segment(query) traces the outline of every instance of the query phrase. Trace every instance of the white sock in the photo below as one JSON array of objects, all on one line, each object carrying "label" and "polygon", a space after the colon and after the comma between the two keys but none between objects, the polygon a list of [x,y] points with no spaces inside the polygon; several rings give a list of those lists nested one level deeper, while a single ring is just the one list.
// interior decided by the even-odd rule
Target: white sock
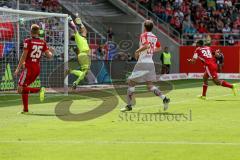
[{"label": "white sock", "polygon": [[155,86],[154,86],[149,90],[151,91],[157,96],[158,96],[162,99],[164,99],[166,96],[162,94],[162,92]]},{"label": "white sock", "polygon": [[128,105],[132,105],[132,98],[133,94],[135,91],[135,87],[131,87],[129,86],[127,90],[127,103]]}]

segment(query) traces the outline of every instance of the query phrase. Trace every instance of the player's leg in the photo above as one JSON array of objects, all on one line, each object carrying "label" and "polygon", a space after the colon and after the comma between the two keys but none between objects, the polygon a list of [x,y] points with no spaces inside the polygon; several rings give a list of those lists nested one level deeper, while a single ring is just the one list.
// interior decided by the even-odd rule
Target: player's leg
[{"label": "player's leg", "polygon": [[166,74],[166,65],[163,64],[162,67],[161,74]]},{"label": "player's leg", "polygon": [[[37,93],[43,89],[37,88],[33,88],[28,86],[35,81],[38,76],[40,72],[40,69],[38,68],[35,69],[31,68],[25,68],[22,73],[19,80],[18,91],[19,94],[22,94],[23,108],[23,113],[28,112],[28,101],[29,93]],[[42,99],[40,94],[40,100],[43,99],[44,95],[43,91],[42,94]]]},{"label": "player's leg", "polygon": [[133,81],[129,80],[128,84],[127,95],[126,100],[127,98],[127,105],[123,108],[120,110],[123,112],[127,111],[131,111],[132,110],[133,100],[133,95],[135,91],[135,87],[136,83]]},{"label": "player's leg", "polygon": [[17,89],[17,91],[20,95],[21,93],[22,102],[23,106],[23,110],[22,113],[27,113],[28,111],[28,93],[23,93],[23,87],[19,85]]},{"label": "player's leg", "polygon": [[156,96],[160,97],[163,101],[164,107],[164,111],[168,109],[168,104],[170,101],[170,99],[165,96],[160,90],[160,89],[155,86],[151,81],[147,81],[146,84],[147,82],[147,87],[149,91],[153,92]]},{"label": "player's leg", "polygon": [[233,84],[229,83],[228,82],[223,80],[219,80],[218,78],[213,78],[213,82],[217,85],[219,85],[225,87],[233,89],[231,88],[233,88]]},{"label": "player's leg", "polygon": [[71,70],[70,73],[76,75],[78,77],[76,81],[73,84],[74,89],[86,76],[90,68],[91,62],[90,58],[88,54],[89,53],[81,52],[78,55],[78,61],[81,66],[81,69],[79,70]]},{"label": "player's leg", "polygon": [[33,83],[36,80],[40,73],[40,68],[31,68],[33,69],[28,69],[31,74],[29,74],[29,75],[26,86],[23,87],[23,90],[24,92],[29,94],[30,93],[39,93],[39,97],[41,102],[43,102],[45,98],[45,88],[43,87],[39,88],[29,87],[29,85]]},{"label": "player's leg", "polygon": [[167,74],[171,73],[170,72],[170,65],[167,65]]},{"label": "player's leg", "polygon": [[204,99],[202,100],[206,100],[206,95],[208,87],[208,82],[209,76],[207,72],[205,72],[203,78],[202,92],[202,95],[198,98]]},{"label": "player's leg", "polygon": [[19,94],[21,94],[22,101],[23,105],[23,109],[22,113],[27,113],[28,111],[28,92],[25,92],[23,88],[26,86],[27,86],[28,81],[29,77],[30,74],[26,68],[22,71],[22,72],[19,79],[18,83],[18,87],[17,90]]},{"label": "player's leg", "polygon": [[218,79],[217,68],[209,68],[209,75],[210,73],[213,79],[213,82],[217,85],[218,85],[232,89],[234,95],[236,96],[237,94],[237,86],[234,84],[232,84],[224,80],[220,80]]},{"label": "player's leg", "polygon": [[216,85],[218,85],[228,88],[232,89],[234,95],[236,96],[237,94],[237,85],[236,84],[232,84],[224,80],[219,80],[218,78],[214,78],[213,81]]}]

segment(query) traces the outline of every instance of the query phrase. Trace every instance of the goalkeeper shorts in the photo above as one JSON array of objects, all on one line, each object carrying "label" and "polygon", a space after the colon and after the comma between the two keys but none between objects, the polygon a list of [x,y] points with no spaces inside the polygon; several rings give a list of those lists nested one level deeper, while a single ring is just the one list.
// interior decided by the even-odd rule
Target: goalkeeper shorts
[{"label": "goalkeeper shorts", "polygon": [[89,52],[85,53],[87,52],[80,52],[78,55],[78,61],[81,66],[81,70],[89,70],[90,68],[91,62],[90,57],[88,53]]}]

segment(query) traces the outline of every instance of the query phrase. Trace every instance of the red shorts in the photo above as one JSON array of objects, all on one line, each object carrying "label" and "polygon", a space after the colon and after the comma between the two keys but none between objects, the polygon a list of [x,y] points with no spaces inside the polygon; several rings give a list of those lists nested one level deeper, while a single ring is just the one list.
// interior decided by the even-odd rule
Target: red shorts
[{"label": "red shorts", "polygon": [[19,86],[28,86],[35,81],[38,76],[39,76],[40,72],[40,67],[36,66],[35,67],[33,66],[29,67],[26,67],[22,72],[20,78],[18,82]]},{"label": "red shorts", "polygon": [[217,64],[209,64],[205,66],[205,71],[204,76],[208,78],[208,77],[212,77],[214,79],[218,78],[218,74],[217,70],[218,70]]}]

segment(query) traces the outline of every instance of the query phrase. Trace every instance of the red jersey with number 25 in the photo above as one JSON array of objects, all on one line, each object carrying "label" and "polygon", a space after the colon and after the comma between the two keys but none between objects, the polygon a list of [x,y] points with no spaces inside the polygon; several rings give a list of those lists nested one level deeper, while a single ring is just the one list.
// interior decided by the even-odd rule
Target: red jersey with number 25
[{"label": "red jersey with number 25", "polygon": [[48,49],[47,43],[45,41],[38,38],[29,38],[24,40],[24,50],[27,50],[27,56],[25,62],[25,66],[27,67],[31,66],[30,67],[34,66],[36,67],[40,67],[40,59],[43,53],[45,53]]},{"label": "red jersey with number 25", "polygon": [[198,59],[199,58],[205,65],[214,64],[216,63],[216,60],[214,56],[213,55],[213,51],[210,47],[204,46],[206,47],[198,47],[195,51],[193,57],[194,59]]}]

